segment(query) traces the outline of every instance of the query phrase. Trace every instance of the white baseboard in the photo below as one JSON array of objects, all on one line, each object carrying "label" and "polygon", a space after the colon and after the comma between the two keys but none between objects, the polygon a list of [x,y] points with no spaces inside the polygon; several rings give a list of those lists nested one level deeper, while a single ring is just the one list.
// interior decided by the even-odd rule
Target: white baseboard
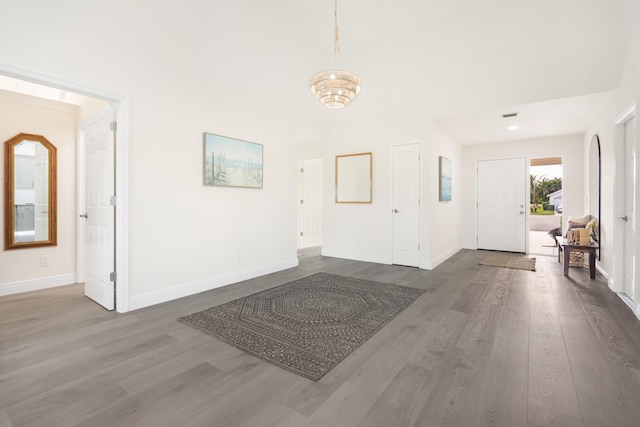
[{"label": "white baseboard", "polygon": [[246,280],[280,271],[298,266],[298,257],[292,259],[268,265],[261,266],[246,270],[236,272],[199,281],[188,283],[171,288],[132,297],[129,298],[129,311],[138,309],[166,302],[199,293]]},{"label": "white baseboard", "polygon": [[459,251],[463,249],[463,246],[459,246],[431,259],[430,266],[426,269],[430,269],[430,270],[435,268],[442,263],[452,256],[459,252]]},{"label": "white baseboard", "polygon": [[5,296],[20,293],[67,285],[74,284],[76,283],[76,273],[49,277],[37,279],[13,282],[0,283],[0,296]]}]

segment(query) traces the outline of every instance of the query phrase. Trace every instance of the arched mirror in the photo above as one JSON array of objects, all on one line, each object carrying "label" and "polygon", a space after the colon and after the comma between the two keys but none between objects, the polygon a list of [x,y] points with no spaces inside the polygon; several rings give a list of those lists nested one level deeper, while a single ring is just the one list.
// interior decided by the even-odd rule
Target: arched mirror
[{"label": "arched mirror", "polygon": [[56,181],[56,147],[43,136],[21,133],[5,142],[5,164],[4,175],[5,189],[4,193],[5,221],[5,249],[14,249],[45,246],[55,246],[57,242]]},{"label": "arched mirror", "polygon": [[601,210],[601,160],[600,143],[598,135],[594,135],[591,140],[589,156],[589,213],[598,217],[598,225],[595,230],[595,235],[600,247],[598,251],[598,258],[600,261],[600,251],[602,242],[600,238]]}]

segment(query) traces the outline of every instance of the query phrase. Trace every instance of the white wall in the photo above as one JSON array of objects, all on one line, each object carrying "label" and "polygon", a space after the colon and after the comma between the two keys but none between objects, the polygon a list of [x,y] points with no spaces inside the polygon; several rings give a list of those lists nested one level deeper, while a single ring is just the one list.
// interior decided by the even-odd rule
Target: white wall
[{"label": "white wall", "polygon": [[[323,255],[389,264],[392,259],[391,230],[391,151],[393,145],[419,143],[421,147],[421,176],[420,191],[421,195],[420,242],[420,268],[432,269],[462,248],[462,234],[460,226],[462,221],[463,195],[462,147],[435,124],[431,124],[429,128],[424,128],[425,137],[420,139],[407,137],[403,142],[391,137],[385,142],[373,140],[350,145],[348,150],[342,141],[326,144],[325,169],[325,230]],[[369,152],[373,154],[373,196],[371,204],[335,204],[335,155]],[[453,160],[453,196],[451,202],[438,202],[439,155]]]},{"label": "white wall", "polygon": [[[324,230],[322,254],[328,256],[389,264],[391,260],[390,233],[390,155],[391,145],[364,141],[349,144],[348,149],[344,141],[328,141],[325,145],[323,195],[324,204],[323,211],[323,222]],[[355,204],[335,203],[335,159],[337,155],[353,154],[365,152],[372,152],[372,204]]]},{"label": "white wall", "polygon": [[[609,277],[609,285],[619,289],[621,285],[616,268],[616,258],[614,232],[617,217],[621,214],[615,211],[615,145],[620,142],[615,139],[620,136],[616,131],[614,123],[616,118],[632,101],[636,102],[636,115],[640,106],[640,26],[636,24],[640,21],[640,3],[635,1],[626,1],[625,6],[625,18],[634,23],[630,28],[625,40],[620,40],[621,44],[628,44],[628,52],[621,76],[615,99],[603,109],[602,113],[584,135],[584,147],[588,149],[592,134],[599,134],[601,146],[602,175],[601,190],[601,226],[602,240],[601,259],[597,266]],[[635,314],[640,318],[640,303],[636,302]],[[640,295],[640,283],[636,282],[636,295]],[[640,147],[640,133],[637,132],[636,144]],[[588,168],[588,156],[584,156],[585,168]],[[588,188],[585,188],[585,200],[588,200]]]},{"label": "white wall", "polygon": [[[296,28],[296,23],[284,17],[280,25],[269,22],[270,37],[256,38],[254,30],[264,28],[259,4],[253,4],[249,14],[244,3],[199,3],[200,13],[176,3],[115,2],[110,4],[80,3],[64,7],[41,1],[36,5],[14,4],[0,19],[0,45],[5,63],[53,78],[74,82],[97,91],[122,95],[129,100],[129,221],[129,307],[136,308],[297,265],[296,248],[296,151],[294,135],[297,102],[291,102],[288,95],[273,96],[273,89],[288,83],[294,70],[284,65],[291,60],[288,37]],[[264,189],[205,187],[202,183],[202,132],[211,132],[264,145]],[[266,82],[257,79],[256,68],[278,64],[279,74]],[[29,37],[17,37],[26,23],[33,29]],[[307,88],[298,95],[306,101],[311,97]],[[253,66],[241,66],[248,59]]]},{"label": "white wall", "polygon": [[[428,244],[430,249],[429,258],[424,260],[425,268],[434,268],[462,248],[463,234],[461,225],[463,221],[464,197],[463,191],[465,178],[463,171],[463,150],[461,145],[454,140],[436,124],[432,122],[431,135],[430,154],[426,160],[428,164],[426,177],[427,193],[425,206],[429,208],[423,210],[423,217],[430,229],[430,234],[424,236],[424,241]],[[448,202],[439,202],[439,159],[440,155],[450,159],[452,163],[452,200]]]},{"label": "white wall", "polygon": [[[0,141],[5,141],[20,133],[29,133],[43,135],[57,148],[57,246],[11,250],[3,250],[0,255],[0,295],[57,285],[75,283],[75,165],[76,119],[78,112],[78,107],[62,103],[0,90]],[[40,267],[40,256],[49,256],[50,263],[49,267]],[[0,173],[4,176],[4,147],[0,159]],[[4,212],[4,196],[0,201],[0,210]]]},{"label": "white wall", "polygon": [[477,161],[482,160],[516,158],[526,157],[527,159],[536,158],[562,156],[563,160],[563,219],[565,227],[568,216],[584,215],[584,144],[582,135],[575,135],[571,136],[560,136],[541,139],[515,141],[491,144],[463,146],[464,170],[464,178],[463,237],[463,247],[473,249],[477,248],[476,202],[477,198],[476,169]]}]

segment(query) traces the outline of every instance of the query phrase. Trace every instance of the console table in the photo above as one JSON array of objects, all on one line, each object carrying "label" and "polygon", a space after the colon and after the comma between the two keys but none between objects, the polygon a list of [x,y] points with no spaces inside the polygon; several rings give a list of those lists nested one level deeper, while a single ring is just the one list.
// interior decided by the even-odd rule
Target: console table
[{"label": "console table", "polygon": [[571,252],[578,252],[587,253],[589,258],[589,270],[591,279],[595,278],[596,249],[598,248],[598,244],[582,245],[570,245],[567,243],[567,239],[561,236],[556,236],[556,240],[558,249],[558,262],[561,262],[561,253],[564,253],[564,276],[569,276],[569,270],[570,256]]}]

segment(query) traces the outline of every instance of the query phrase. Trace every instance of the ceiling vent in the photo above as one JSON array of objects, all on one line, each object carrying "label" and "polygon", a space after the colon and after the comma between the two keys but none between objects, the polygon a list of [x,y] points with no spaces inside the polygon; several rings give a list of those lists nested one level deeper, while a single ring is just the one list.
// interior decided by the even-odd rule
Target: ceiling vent
[{"label": "ceiling vent", "polygon": [[512,113],[507,113],[502,115],[503,118],[506,118],[515,117],[519,114],[516,112]]}]

